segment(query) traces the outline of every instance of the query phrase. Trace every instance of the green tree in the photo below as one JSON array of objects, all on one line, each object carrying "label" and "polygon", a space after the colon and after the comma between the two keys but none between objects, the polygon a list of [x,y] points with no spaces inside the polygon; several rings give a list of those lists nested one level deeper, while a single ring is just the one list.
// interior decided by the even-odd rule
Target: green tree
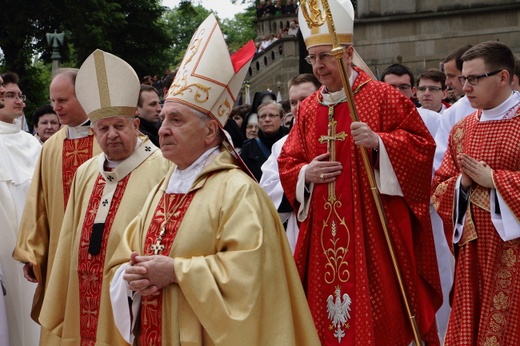
[{"label": "green tree", "polygon": [[63,65],[77,67],[96,48],[103,49],[121,57],[130,63],[140,76],[161,71],[168,65],[166,60],[171,32],[167,30],[162,16],[165,10],[160,4],[160,0],[39,0],[26,0],[22,1],[10,0],[2,0],[0,7],[0,47],[3,54],[2,71],[13,71],[19,74],[21,88],[29,97],[28,107],[25,112],[29,115],[36,106],[48,100],[47,90],[44,69],[34,66],[33,61],[38,56],[44,63],[49,63],[52,48],[48,45],[45,33],[56,31],[66,33],[66,44],[62,49]]},{"label": "green tree", "polygon": [[193,5],[191,1],[181,1],[177,7],[166,12],[165,19],[168,30],[172,33],[169,55],[170,68],[175,68],[179,66],[193,34],[198,27],[211,12],[200,5]]},{"label": "green tree", "polygon": [[[192,1],[188,0],[184,0],[176,7],[167,12],[165,16],[167,24],[169,30],[176,34],[172,38],[170,50],[170,67],[175,68],[180,64],[193,34],[198,27],[206,18],[212,12],[199,5],[194,5]],[[256,38],[255,15],[255,10],[253,5],[245,11],[247,12],[236,14],[234,19],[228,19],[220,20],[217,15],[223,34],[226,36],[229,49],[232,52],[237,50],[250,40]],[[235,4],[238,1],[230,1]]]},{"label": "green tree", "polygon": [[257,35],[255,21],[256,23],[256,14],[254,6],[252,6],[247,8],[245,12],[236,14],[233,19],[226,19],[222,21],[222,30],[227,37],[229,49],[233,52],[237,50],[250,40],[255,39]]}]

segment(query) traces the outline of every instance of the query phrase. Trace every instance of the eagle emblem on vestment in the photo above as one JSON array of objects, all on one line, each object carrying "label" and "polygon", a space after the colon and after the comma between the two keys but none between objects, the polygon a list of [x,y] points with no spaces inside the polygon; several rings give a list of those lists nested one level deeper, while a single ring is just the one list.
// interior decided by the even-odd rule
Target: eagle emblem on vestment
[{"label": "eagle emblem on vestment", "polygon": [[332,323],[334,329],[335,327],[334,335],[338,340],[339,344],[341,340],[345,335],[344,327],[350,318],[350,306],[352,302],[350,296],[346,293],[341,296],[341,289],[337,287],[335,290],[334,295],[330,295],[327,299],[327,306],[328,318]]}]

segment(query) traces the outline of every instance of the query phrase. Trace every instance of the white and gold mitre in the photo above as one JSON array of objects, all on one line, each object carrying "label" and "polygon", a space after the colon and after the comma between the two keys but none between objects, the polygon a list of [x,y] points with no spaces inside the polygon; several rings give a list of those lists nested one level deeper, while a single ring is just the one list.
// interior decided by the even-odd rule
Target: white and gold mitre
[{"label": "white and gold mitre", "polygon": [[76,96],[91,121],[94,121],[105,118],[120,116],[131,118],[135,116],[140,89],[139,79],[135,71],[127,62],[116,56],[98,49],[87,58],[81,66],[78,72],[75,83]]},{"label": "white and gold mitre", "polygon": [[[332,38],[325,17],[325,12],[323,8],[322,1],[312,0],[306,0],[306,6],[300,5],[298,13],[299,26],[307,48],[308,49],[314,46],[325,45],[333,45]],[[339,44],[342,45],[349,45],[353,43],[354,13],[354,9],[350,0],[329,0],[328,2],[331,12]],[[305,17],[304,12],[308,13],[310,18],[316,20],[316,19],[325,21],[321,26],[310,26]]]},{"label": "white and gold mitre", "polygon": [[166,97],[165,102],[178,102],[206,114],[216,120],[224,127],[236,100],[237,95],[241,88],[245,76],[255,52],[255,47],[252,40],[238,51],[230,56],[223,34],[214,15],[210,14],[198,28],[192,38],[180,67]]}]

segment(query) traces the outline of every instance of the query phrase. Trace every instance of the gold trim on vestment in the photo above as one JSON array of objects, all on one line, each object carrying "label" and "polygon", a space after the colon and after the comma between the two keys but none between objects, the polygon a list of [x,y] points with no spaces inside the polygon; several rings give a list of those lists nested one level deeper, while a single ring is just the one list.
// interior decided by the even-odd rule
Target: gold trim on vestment
[{"label": "gold trim on vestment", "polygon": [[114,106],[112,107],[108,107],[95,110],[88,114],[89,119],[93,122],[101,119],[120,116],[122,117],[133,118],[135,115],[136,107],[120,106]]},{"label": "gold trim on vestment", "polygon": [[103,51],[97,50],[93,53],[98,87],[98,89],[100,98],[100,102],[101,108],[110,107],[111,105],[110,94],[108,85],[108,81]]},{"label": "gold trim on vestment", "polygon": [[[310,47],[318,45],[331,45],[333,44],[330,33],[324,33],[312,35],[305,39],[305,43],[307,47]],[[337,34],[338,38],[338,43],[341,45],[348,45],[352,44],[353,38],[353,34]]]}]

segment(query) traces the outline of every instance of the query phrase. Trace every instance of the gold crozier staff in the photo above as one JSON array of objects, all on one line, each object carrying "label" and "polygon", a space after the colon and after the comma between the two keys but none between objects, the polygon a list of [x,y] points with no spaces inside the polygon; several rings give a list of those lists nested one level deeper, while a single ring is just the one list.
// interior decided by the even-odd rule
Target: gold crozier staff
[{"label": "gold crozier staff", "polygon": [[[333,44],[332,55],[337,61],[339,68],[343,87],[346,92],[347,100],[352,120],[356,122],[359,121],[350,84],[348,80],[345,66],[342,57],[346,50],[339,44],[330,8],[327,0],[321,0],[324,14],[318,6],[318,0],[302,0],[300,4],[303,15],[309,27],[318,27],[327,23]],[[373,198],[377,208],[378,213],[392,262],[399,285],[401,294],[410,322],[413,332],[416,345],[422,345],[419,329],[405,288],[393,245],[389,235],[388,224],[383,208],[381,197],[375,181],[374,173],[371,166],[367,152],[365,147],[360,145],[359,148],[372,193]],[[344,133],[336,134],[335,129],[336,122],[333,117],[333,106],[329,107],[329,115],[328,136],[320,138],[321,143],[327,141],[331,161],[335,161],[335,140],[344,140],[346,135]],[[335,186],[335,181],[329,183],[329,197],[328,201],[332,207],[329,217],[333,216],[336,205]],[[329,221],[325,220],[324,225],[329,225]],[[339,215],[335,214],[341,222]],[[330,225],[335,226],[334,221]]]}]

